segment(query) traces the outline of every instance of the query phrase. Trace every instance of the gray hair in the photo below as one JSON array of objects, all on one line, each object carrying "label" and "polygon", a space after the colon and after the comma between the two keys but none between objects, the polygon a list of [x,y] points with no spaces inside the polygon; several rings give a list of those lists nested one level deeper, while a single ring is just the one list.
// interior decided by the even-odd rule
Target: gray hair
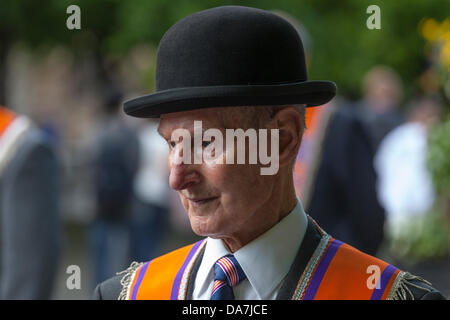
[{"label": "gray hair", "polygon": [[[279,111],[288,107],[294,107],[300,115],[302,120],[302,125],[301,132],[303,133],[306,128],[306,109],[305,111],[306,104],[294,104],[290,105],[280,105],[258,106],[234,107],[227,107],[227,112],[222,113],[223,120],[226,127],[230,126],[235,128],[246,127],[242,129],[254,128],[258,129],[265,128],[267,124],[275,115]],[[296,159],[294,158],[291,163],[291,170],[294,169]]]},{"label": "gray hair", "polygon": [[[306,128],[306,108],[305,110],[306,104],[297,104],[293,105],[284,105],[268,106],[264,106],[265,112],[268,114],[269,118],[265,120],[266,122],[271,119],[273,118],[273,117],[278,111],[287,107],[295,107],[295,108],[300,115],[302,120],[302,131],[303,133]],[[291,163],[291,171],[293,171],[295,166],[296,158],[294,158]],[[261,120],[262,115],[261,117],[257,120]]]},{"label": "gray hair", "polygon": [[259,116],[260,120],[264,116],[260,114],[262,113],[266,113],[269,118],[268,120],[272,119],[277,112],[285,108],[289,107],[293,107],[297,110],[300,115],[302,120],[303,130],[306,129],[306,118],[305,114],[306,112],[305,110],[306,104],[295,104],[293,105],[283,105],[265,106],[261,106],[255,107],[259,109],[258,110],[262,108],[265,111],[261,112],[262,111],[256,113],[261,115]]},{"label": "gray hair", "polygon": [[223,122],[227,128],[228,126],[235,127],[241,127],[244,129],[253,128],[257,129],[264,128],[269,121],[273,118],[276,113],[282,109],[289,107],[295,107],[302,119],[303,130],[306,129],[305,108],[306,104],[293,104],[291,105],[279,105],[257,106],[233,107],[227,107],[226,112],[222,113]]}]

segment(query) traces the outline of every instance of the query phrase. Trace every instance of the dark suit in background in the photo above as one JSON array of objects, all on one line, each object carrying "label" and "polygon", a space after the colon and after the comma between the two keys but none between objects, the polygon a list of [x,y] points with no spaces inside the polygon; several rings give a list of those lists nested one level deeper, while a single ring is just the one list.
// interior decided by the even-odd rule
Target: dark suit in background
[{"label": "dark suit in background", "polygon": [[375,255],[383,239],[383,229],[385,217],[384,212],[377,199],[376,190],[376,176],[372,161],[374,153],[370,139],[362,124],[360,119],[352,107],[341,106],[335,108],[325,129],[326,133],[321,148],[321,155],[318,159],[317,171],[313,181],[310,199],[305,206],[306,212],[312,216],[329,234],[351,245],[368,254]]},{"label": "dark suit in background", "polygon": [[31,125],[21,138],[0,174],[0,295],[0,299],[50,299],[58,267],[58,261],[61,249],[61,228],[59,212],[60,176],[58,159],[53,147],[38,129]]}]

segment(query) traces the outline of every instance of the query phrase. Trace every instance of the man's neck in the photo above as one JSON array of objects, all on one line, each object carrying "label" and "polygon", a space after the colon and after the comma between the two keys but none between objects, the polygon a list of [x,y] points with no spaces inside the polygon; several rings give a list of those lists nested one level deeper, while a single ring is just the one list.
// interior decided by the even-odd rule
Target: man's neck
[{"label": "man's neck", "polygon": [[221,238],[227,248],[233,253],[260,236],[269,230],[278,223],[294,209],[297,203],[297,199],[293,185],[292,188],[288,188],[289,192],[281,192],[278,197],[271,197],[253,216],[257,218],[259,223],[248,221],[245,226],[244,230],[228,237]]}]

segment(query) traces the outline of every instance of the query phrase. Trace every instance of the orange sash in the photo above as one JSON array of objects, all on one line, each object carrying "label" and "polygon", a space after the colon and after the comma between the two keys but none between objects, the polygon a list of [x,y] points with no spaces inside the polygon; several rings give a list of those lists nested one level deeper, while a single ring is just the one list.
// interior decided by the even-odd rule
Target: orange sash
[{"label": "orange sash", "polygon": [[293,299],[310,300],[380,300],[387,299],[400,270],[393,266],[377,258],[363,253],[349,245],[325,235],[303,274],[292,297]]},{"label": "orange sash", "polygon": [[[333,238],[328,235],[324,234],[320,243],[304,271],[291,299],[299,300],[379,300],[388,298],[400,270],[381,260],[363,253],[352,247]],[[174,251],[141,265],[133,274],[130,285],[125,298],[133,300],[139,299],[148,300],[169,300],[186,299],[187,284],[193,264],[207,241],[203,240],[196,243]],[[379,278],[375,271],[379,272]]]},{"label": "orange sash", "polygon": [[189,245],[171,252],[146,263],[139,267],[136,271],[130,287],[127,293],[127,298],[131,300],[176,300],[184,297],[186,293],[188,277],[194,261],[206,242],[202,240],[194,244]]}]

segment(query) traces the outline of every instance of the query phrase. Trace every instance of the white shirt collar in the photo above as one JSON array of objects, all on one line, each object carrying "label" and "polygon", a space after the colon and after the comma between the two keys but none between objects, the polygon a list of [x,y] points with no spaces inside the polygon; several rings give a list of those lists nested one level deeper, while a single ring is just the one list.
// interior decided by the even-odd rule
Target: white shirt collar
[{"label": "white shirt collar", "polygon": [[[256,293],[259,299],[271,299],[274,295],[274,291],[278,289],[283,279],[287,274],[296,256],[306,231],[307,225],[307,218],[299,199],[293,210],[284,218],[278,223],[266,232],[234,253],[235,257],[241,266],[246,275],[251,287]],[[208,238],[204,254],[195,282],[197,287],[194,292],[203,292],[209,289],[213,272],[213,268],[216,261],[223,256],[230,253],[220,239],[216,239]]]}]

